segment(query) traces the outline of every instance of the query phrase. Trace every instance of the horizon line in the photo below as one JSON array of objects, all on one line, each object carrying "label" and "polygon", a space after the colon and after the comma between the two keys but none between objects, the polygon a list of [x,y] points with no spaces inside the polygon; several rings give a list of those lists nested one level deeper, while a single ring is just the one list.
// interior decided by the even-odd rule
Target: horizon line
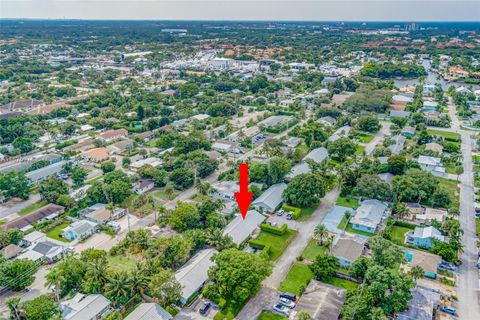
[{"label": "horizon line", "polygon": [[140,19],[106,18],[101,19],[89,18],[39,18],[17,17],[0,17],[0,21],[13,20],[47,21],[121,21],[144,22],[268,22],[272,23],[283,22],[295,22],[310,23],[327,22],[331,23],[335,22],[340,23],[400,23],[463,23],[480,23],[480,21],[470,20],[298,20],[278,19],[280,20],[258,19],[253,20],[245,19]]}]

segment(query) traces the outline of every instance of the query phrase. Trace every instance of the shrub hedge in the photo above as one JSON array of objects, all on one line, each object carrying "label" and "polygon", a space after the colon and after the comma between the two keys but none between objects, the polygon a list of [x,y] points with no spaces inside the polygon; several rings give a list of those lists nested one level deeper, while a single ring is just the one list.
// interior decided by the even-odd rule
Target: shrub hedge
[{"label": "shrub hedge", "polygon": [[284,211],[291,212],[291,216],[293,220],[297,220],[300,216],[301,214],[301,210],[300,208],[285,204],[282,207]]},{"label": "shrub hedge", "polygon": [[283,235],[287,232],[288,226],[285,224],[280,227],[271,226],[271,225],[264,223],[260,225],[261,230],[265,232],[277,235]]}]

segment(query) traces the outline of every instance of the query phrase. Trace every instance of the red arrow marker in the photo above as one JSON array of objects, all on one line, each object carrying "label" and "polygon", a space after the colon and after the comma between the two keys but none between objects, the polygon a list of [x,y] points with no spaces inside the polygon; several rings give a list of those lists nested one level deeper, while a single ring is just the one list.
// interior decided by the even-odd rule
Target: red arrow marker
[{"label": "red arrow marker", "polygon": [[242,215],[242,218],[245,219],[249,207],[253,197],[253,192],[248,192],[248,164],[240,164],[240,192],[235,192],[234,194],[236,198],[238,206]]}]

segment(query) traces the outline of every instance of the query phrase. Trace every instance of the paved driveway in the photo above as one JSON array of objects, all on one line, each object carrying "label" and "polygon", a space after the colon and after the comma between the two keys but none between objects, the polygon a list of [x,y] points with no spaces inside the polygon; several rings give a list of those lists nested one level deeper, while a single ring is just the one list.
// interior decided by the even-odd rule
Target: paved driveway
[{"label": "paved driveway", "polygon": [[262,288],[258,294],[254,298],[250,299],[237,316],[236,320],[249,320],[256,319],[262,310],[271,308],[278,297],[271,298],[283,279],[284,279],[292,265],[295,261],[297,256],[301,254],[313,235],[315,227],[322,222],[325,216],[335,204],[340,191],[336,188],[327,193],[320,204],[309,219],[299,223],[298,234],[287,248],[280,258],[275,262],[275,266],[271,275],[263,281]]}]

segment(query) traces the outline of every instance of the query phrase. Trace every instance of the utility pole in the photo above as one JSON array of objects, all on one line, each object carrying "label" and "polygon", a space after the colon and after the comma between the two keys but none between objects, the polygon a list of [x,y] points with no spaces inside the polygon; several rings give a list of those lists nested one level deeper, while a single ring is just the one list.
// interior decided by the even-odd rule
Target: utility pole
[{"label": "utility pole", "polygon": [[129,210],[128,208],[126,209],[127,217],[128,230],[130,233],[131,229],[130,222],[129,214]]}]

